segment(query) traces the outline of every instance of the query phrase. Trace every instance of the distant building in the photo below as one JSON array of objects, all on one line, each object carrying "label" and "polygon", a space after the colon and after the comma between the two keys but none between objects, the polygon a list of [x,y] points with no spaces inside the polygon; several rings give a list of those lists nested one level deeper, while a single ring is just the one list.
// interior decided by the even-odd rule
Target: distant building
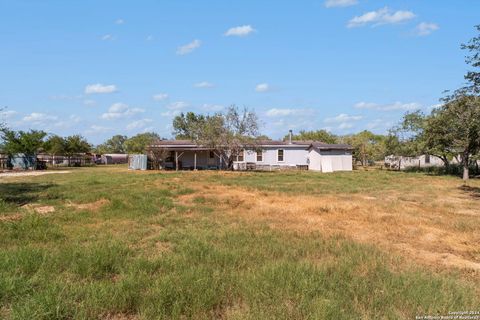
[{"label": "distant building", "polygon": [[440,167],[444,166],[444,163],[439,157],[431,155],[425,154],[414,157],[396,156],[392,155],[385,157],[385,165],[390,168],[394,169],[401,170],[414,167],[422,168],[431,167]]},{"label": "distant building", "polygon": [[[352,171],[352,147],[344,144],[327,144],[316,141],[277,141],[268,140],[257,143],[254,147],[246,146],[235,158],[233,164],[233,170],[252,170],[303,169],[323,172],[346,171]],[[160,168],[166,169],[227,169],[227,160],[210,148],[199,145],[192,141],[186,140],[160,140],[149,146],[149,153],[164,154]]]},{"label": "distant building", "polygon": [[102,154],[101,157],[101,163],[104,164],[124,164],[128,163],[128,154]]}]

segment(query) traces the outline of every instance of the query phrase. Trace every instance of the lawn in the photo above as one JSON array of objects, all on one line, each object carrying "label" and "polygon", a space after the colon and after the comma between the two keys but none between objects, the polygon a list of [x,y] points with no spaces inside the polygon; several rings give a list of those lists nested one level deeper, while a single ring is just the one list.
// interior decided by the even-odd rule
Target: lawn
[{"label": "lawn", "polygon": [[0,318],[11,319],[397,319],[411,319],[418,315],[445,315],[452,311],[480,310],[480,181],[476,180],[464,187],[458,178],[386,171],[359,171],[330,174],[307,172],[242,173],[226,172],[131,172],[121,166],[72,169],[71,173],[29,177],[0,178]]}]

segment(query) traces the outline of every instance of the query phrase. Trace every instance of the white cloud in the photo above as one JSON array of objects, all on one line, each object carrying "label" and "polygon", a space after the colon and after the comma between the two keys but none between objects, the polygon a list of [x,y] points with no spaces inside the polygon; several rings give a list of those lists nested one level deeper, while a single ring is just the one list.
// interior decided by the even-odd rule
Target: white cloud
[{"label": "white cloud", "polygon": [[115,103],[110,106],[110,107],[107,112],[102,114],[101,118],[103,119],[110,120],[130,117],[139,113],[142,113],[146,110],[139,108],[130,108],[127,104],[121,103]]},{"label": "white cloud", "polygon": [[63,129],[67,129],[71,128],[73,124],[78,123],[82,120],[81,119],[78,115],[73,114],[69,116],[68,120],[61,120],[55,123],[54,122],[54,127]]},{"label": "white cloud", "polygon": [[93,125],[85,132],[89,134],[103,133],[107,132],[111,130],[111,128],[97,125]]},{"label": "white cloud", "polygon": [[120,18],[116,20],[115,23],[116,24],[120,25],[125,23],[126,22],[122,19]]},{"label": "white cloud", "polygon": [[110,34],[106,34],[102,36],[101,39],[103,41],[111,41],[115,39],[116,38],[112,35]]},{"label": "white cloud", "polygon": [[191,53],[193,51],[201,46],[201,41],[196,39],[191,42],[185,45],[178,47],[176,52],[178,56],[179,55],[183,55]]},{"label": "white cloud", "polygon": [[77,115],[73,114],[72,115],[71,114],[69,118],[70,120],[71,121],[77,123],[81,121],[81,117]]},{"label": "white cloud", "polygon": [[349,129],[353,127],[353,124],[352,123],[344,122],[342,123],[340,123],[338,127],[338,129],[342,130]]},{"label": "white cloud", "polygon": [[437,24],[433,23],[421,22],[423,23],[418,24],[416,28],[416,32],[418,36],[425,36],[429,35],[433,32],[439,29],[439,27]]},{"label": "white cloud", "polygon": [[82,97],[82,95],[69,95],[61,94],[59,95],[54,95],[49,98],[52,100],[74,100],[81,99]]},{"label": "white cloud", "polygon": [[371,11],[364,14],[360,16],[356,16],[348,22],[347,27],[351,28],[356,27],[361,27],[370,24],[376,25],[391,24],[399,23],[413,19],[416,15],[410,11],[403,11],[401,10],[393,12],[387,7],[385,7],[376,11]]},{"label": "white cloud", "polygon": [[117,89],[115,85],[105,85],[98,83],[96,84],[91,84],[86,86],[85,89],[85,93],[88,94],[97,94],[112,93],[117,91]]},{"label": "white cloud", "polygon": [[326,0],[325,3],[325,7],[329,8],[334,7],[343,7],[352,6],[358,4],[358,0]]},{"label": "white cloud", "polygon": [[228,29],[224,34],[226,36],[236,36],[243,37],[248,35],[251,33],[257,31],[250,25],[242,25],[244,26],[239,26]]},{"label": "white cloud", "polygon": [[49,115],[42,113],[41,113],[34,112],[24,117],[23,120],[25,122],[33,123],[34,124],[41,124],[46,122],[55,121],[59,118],[56,116]]},{"label": "white cloud", "polygon": [[296,114],[301,110],[296,109],[280,108],[272,108],[267,111],[266,114],[268,117],[287,116]]},{"label": "white cloud", "polygon": [[146,127],[149,123],[153,122],[153,120],[151,119],[146,118],[140,120],[134,121],[128,124],[126,127],[127,130],[141,129]]},{"label": "white cloud", "polygon": [[166,111],[161,113],[161,116],[169,117],[173,117],[178,115],[182,112],[179,110],[169,110],[171,111]]},{"label": "white cloud", "polygon": [[402,110],[404,111],[421,109],[422,105],[416,102],[406,103],[397,102],[390,104],[384,105],[380,105],[375,103],[367,102],[360,102],[354,105],[354,107],[358,109],[368,109],[382,111],[393,111]]},{"label": "white cloud", "polygon": [[162,101],[168,99],[169,95],[165,93],[159,93],[152,96],[153,100],[158,101]]},{"label": "white cloud", "polygon": [[205,81],[197,83],[196,84],[195,82],[194,87],[199,88],[210,88],[214,87],[214,83],[213,85],[212,83]]},{"label": "white cloud", "polygon": [[179,101],[176,102],[171,103],[166,107],[170,110],[180,110],[189,106],[190,105],[187,102]]},{"label": "white cloud", "polygon": [[0,118],[7,119],[9,119],[13,117],[17,114],[18,114],[18,112],[11,110],[3,110],[5,111],[0,111]]},{"label": "white cloud", "polygon": [[149,35],[146,37],[146,41],[153,41],[154,40],[154,36],[153,35]]},{"label": "white cloud", "polygon": [[383,123],[385,123],[386,122],[382,119],[376,119],[371,121],[365,126],[370,130],[375,129],[381,127]]},{"label": "white cloud", "polygon": [[216,112],[220,111],[224,109],[224,106],[222,105],[207,104],[203,104],[201,108],[202,108],[202,110],[209,112]]},{"label": "white cloud", "polygon": [[[360,115],[350,115],[342,113],[342,114],[337,115],[337,116],[324,119],[324,123],[332,125],[336,125],[335,129],[344,130],[350,129],[354,127],[354,122],[358,121],[364,118]],[[326,129],[329,131],[333,129],[331,125]]]},{"label": "white cloud", "polygon": [[88,106],[92,106],[96,105],[96,101],[95,100],[87,99],[88,100],[84,100],[83,103],[84,105]]},{"label": "white cloud", "polygon": [[334,117],[328,118],[327,118],[323,121],[326,123],[342,123],[352,121],[357,121],[362,119],[364,117],[360,115],[350,115],[342,113]]},{"label": "white cloud", "polygon": [[255,91],[258,92],[266,92],[270,90],[270,87],[268,83],[260,83],[262,84],[258,84],[255,88]]}]

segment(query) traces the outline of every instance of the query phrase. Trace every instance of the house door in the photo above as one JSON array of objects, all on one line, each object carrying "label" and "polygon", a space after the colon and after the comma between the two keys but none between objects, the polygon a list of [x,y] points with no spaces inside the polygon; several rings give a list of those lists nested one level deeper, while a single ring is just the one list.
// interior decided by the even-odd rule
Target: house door
[{"label": "house door", "polygon": [[209,167],[211,166],[215,166],[217,164],[216,161],[216,157],[214,152],[212,151],[206,151],[208,152],[207,163]]},{"label": "house door", "polygon": [[332,158],[324,156],[321,159],[321,171],[325,173],[326,172],[333,172]]}]

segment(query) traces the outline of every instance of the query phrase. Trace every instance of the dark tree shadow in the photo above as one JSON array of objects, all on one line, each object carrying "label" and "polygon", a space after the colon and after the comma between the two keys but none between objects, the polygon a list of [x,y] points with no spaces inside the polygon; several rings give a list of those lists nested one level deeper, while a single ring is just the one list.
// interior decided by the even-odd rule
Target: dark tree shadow
[{"label": "dark tree shadow", "polygon": [[19,182],[15,182],[11,183],[0,183],[0,199],[7,203],[20,206],[37,201],[40,197],[43,191],[44,192],[55,185],[54,184],[48,183],[41,183]]},{"label": "dark tree shadow", "polygon": [[473,187],[465,185],[462,186],[458,188],[471,196],[475,198],[480,199],[480,187]]}]

